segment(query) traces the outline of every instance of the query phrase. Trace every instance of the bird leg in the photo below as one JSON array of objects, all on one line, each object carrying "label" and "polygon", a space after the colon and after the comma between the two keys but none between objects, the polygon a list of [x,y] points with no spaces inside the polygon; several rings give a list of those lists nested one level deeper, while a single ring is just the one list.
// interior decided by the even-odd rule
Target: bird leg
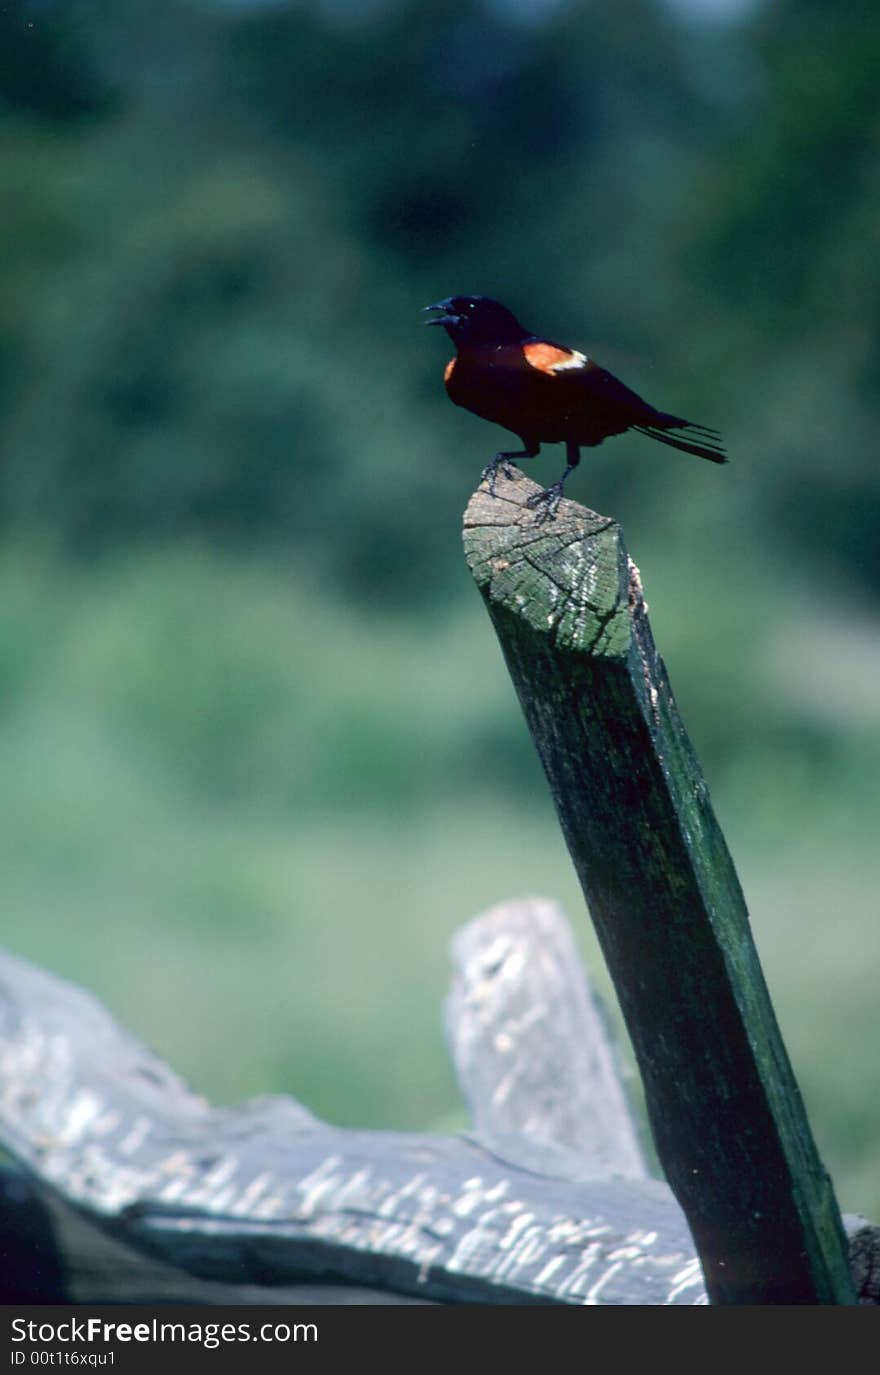
[{"label": "bird leg", "polygon": [[511,479],[513,475],[511,460],[524,457],[529,458],[537,456],[540,448],[538,444],[530,443],[523,438],[522,442],[525,446],[521,451],[511,452],[498,452],[484,469],[480,481],[488,481],[490,495],[495,496],[495,486],[498,469],[501,468],[507,478]]},{"label": "bird leg", "polygon": [[536,522],[541,523],[549,519],[554,519],[563,495],[563,489],[565,481],[572,471],[578,466],[580,459],[580,452],[578,444],[567,440],[566,448],[567,467],[559,480],[547,488],[529,498],[527,504],[530,508],[545,507],[536,517]]}]

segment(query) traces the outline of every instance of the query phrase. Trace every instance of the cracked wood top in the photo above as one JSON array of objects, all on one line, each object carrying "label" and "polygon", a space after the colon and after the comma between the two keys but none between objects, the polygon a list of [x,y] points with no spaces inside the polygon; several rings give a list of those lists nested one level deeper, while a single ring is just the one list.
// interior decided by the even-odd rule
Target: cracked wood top
[{"label": "cracked wood top", "polygon": [[519,473],[513,480],[499,475],[494,498],[482,484],[470,501],[464,518],[465,553],[476,582],[493,601],[521,615],[537,630],[549,630],[557,644],[616,657],[625,655],[630,645],[630,624],[626,608],[631,595],[632,575],[618,524],[564,498],[554,519],[538,523],[526,500],[541,489]]}]

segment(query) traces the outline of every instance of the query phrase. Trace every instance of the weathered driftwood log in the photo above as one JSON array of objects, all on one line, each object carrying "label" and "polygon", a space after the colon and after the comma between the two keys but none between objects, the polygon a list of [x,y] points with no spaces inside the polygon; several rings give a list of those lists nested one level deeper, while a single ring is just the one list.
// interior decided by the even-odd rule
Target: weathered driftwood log
[{"label": "weathered driftwood log", "polygon": [[[0,957],[0,1142],[39,1180],[118,1241],[198,1276],[248,1284],[346,1284],[439,1301],[574,1304],[692,1304],[706,1301],[700,1268],[683,1215],[664,1183],[641,1178],[567,1179],[565,1170],[585,1167],[570,1138],[556,1144],[538,1114],[513,1163],[501,1148],[509,1123],[497,1130],[491,1111],[479,1110],[494,1146],[463,1139],[332,1129],[290,1099],[264,1099],[234,1111],[212,1109],[80,990],[6,954]],[[516,1053],[542,1059],[541,1028],[521,1039]],[[631,1127],[624,1127],[620,1160],[632,1159]],[[502,1010],[494,1033],[503,1038],[512,1025]],[[503,933],[495,913],[489,937],[496,945]],[[521,941],[522,908],[509,940]],[[612,1135],[606,1125],[604,1152],[615,1155]],[[567,979],[581,977],[575,962]]]},{"label": "weathered driftwood log", "polygon": [[[240,1284],[229,1281],[202,1279],[118,1241],[29,1177],[8,1168],[0,1168],[0,1214],[3,1220],[0,1253],[0,1304],[90,1303],[285,1305],[425,1305],[436,1301],[397,1293],[393,1290],[349,1284],[303,1283],[278,1287],[269,1276],[264,1284]],[[857,1217],[845,1218],[856,1290],[862,1303],[880,1304],[880,1229]]]},{"label": "weathered driftwood log", "polygon": [[[9,1302],[389,1303],[394,1302],[705,1303],[700,1267],[681,1212],[666,1185],[636,1177],[591,1181],[591,1173],[637,1164],[633,1128],[605,1069],[611,1055],[603,1033],[577,988],[581,970],[559,911],[547,902],[527,900],[494,909],[467,926],[456,942],[457,975],[449,1009],[450,1036],[462,1053],[463,1080],[485,1139],[481,1142],[335,1131],[288,1100],[274,1099],[232,1112],[214,1112],[83,993],[20,961],[0,955],[0,1141],[29,1169],[29,1177],[1,1174],[0,1297]],[[541,1108],[529,1110],[529,1086],[557,1051],[556,1078],[566,1087],[584,1068],[576,1051],[573,1069],[549,1013],[530,1018],[517,986],[522,980],[542,1013],[558,998],[576,1045],[598,1036],[592,1055],[597,1100],[573,1115],[556,1095],[539,1094]],[[880,1230],[856,1218],[849,1221],[854,1268],[864,1301],[876,1302],[880,1288]],[[533,1062],[511,1076],[511,1056]],[[474,1066],[484,1046],[489,1068]],[[454,1008],[464,1002],[460,1025]]]},{"label": "weathered driftwood log", "polygon": [[471,1109],[475,1132],[481,1144],[528,1168],[537,1167],[546,1172],[555,1157],[559,1172],[571,1178],[648,1177],[633,1117],[626,1100],[608,1036],[587,984],[569,925],[555,903],[535,898],[505,902],[476,918],[457,933],[452,942],[454,977],[447,1003],[447,1031],[458,1078]]},{"label": "weathered driftwood log", "polygon": [[515,470],[511,478],[499,473],[494,498],[483,483],[465,512],[466,557],[485,601],[547,776],[560,820],[619,997],[643,1079],[658,1157],[692,1228],[713,1303],[834,1303],[854,1300],[844,1236],[832,1186],[821,1165],[765,986],[737,876],[710,804],[708,791],[677,711],[664,667],[652,640],[637,569],[627,557],[618,526],[569,500],[561,503],[556,520],[540,523],[526,504],[538,488]]}]

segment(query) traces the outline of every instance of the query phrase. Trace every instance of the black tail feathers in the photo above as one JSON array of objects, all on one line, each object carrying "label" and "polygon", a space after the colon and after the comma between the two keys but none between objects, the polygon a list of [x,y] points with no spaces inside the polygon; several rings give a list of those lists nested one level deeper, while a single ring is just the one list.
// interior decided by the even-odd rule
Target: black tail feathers
[{"label": "black tail feathers", "polygon": [[669,446],[719,464],[729,461],[722,444],[720,433],[716,430],[669,415],[658,413],[657,419],[651,424],[632,426],[634,430]]}]

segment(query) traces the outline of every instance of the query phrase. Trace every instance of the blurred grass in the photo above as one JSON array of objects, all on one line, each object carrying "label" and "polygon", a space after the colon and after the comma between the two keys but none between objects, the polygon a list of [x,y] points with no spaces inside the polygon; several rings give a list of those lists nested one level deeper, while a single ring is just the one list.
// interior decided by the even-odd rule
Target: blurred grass
[{"label": "blurred grass", "polygon": [[[144,551],[77,569],[34,540],[8,545],[0,558],[0,759],[6,780],[0,843],[6,892],[4,944],[88,988],[200,1090],[223,1103],[265,1091],[289,1091],[331,1122],[403,1129],[464,1119],[445,1054],[441,1014],[450,934],[463,920],[504,897],[541,892],[566,904],[599,991],[612,997],[543,781],[479,599],[469,587],[444,613],[376,615],[341,599],[321,577],[277,556],[233,556],[198,545]],[[693,541],[672,564],[647,543],[640,559],[653,625],[744,884],[770,988],[822,1151],[845,1208],[880,1216],[876,891],[880,877],[875,831],[878,725],[876,624],[858,600],[791,575],[770,556],[719,549],[710,561]]]}]

